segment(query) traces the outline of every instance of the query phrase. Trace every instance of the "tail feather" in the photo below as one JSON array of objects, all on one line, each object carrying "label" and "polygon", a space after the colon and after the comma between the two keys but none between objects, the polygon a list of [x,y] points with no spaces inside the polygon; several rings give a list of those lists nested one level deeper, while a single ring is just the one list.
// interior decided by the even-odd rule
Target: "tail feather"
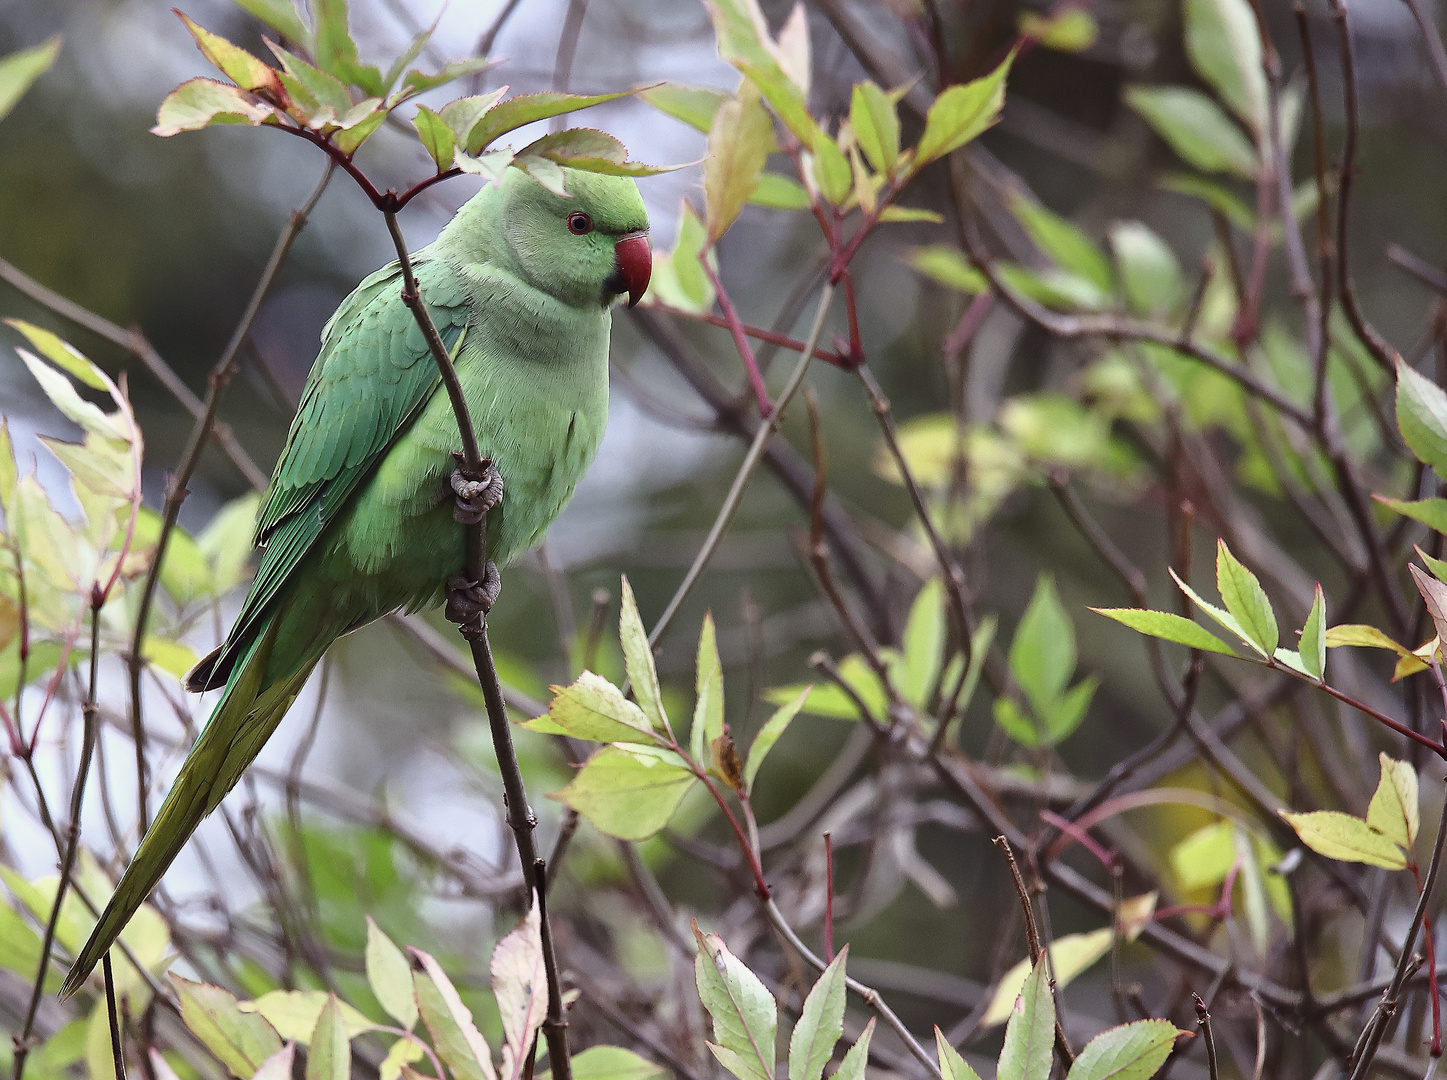
[{"label": "tail feather", "polygon": [[321,652],[305,661],[297,672],[265,688],[262,684],[280,619],[274,617],[251,649],[244,654],[225,693],[188,756],[84,948],[77,957],[59,994],[62,1000],[76,992],[159,881],[204,818],[214,810],[256,756],[302,688]]}]

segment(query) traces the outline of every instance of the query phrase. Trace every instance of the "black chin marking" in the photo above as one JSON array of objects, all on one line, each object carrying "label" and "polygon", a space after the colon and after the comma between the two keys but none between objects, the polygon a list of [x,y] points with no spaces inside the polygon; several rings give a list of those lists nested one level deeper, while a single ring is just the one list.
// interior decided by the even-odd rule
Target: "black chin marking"
[{"label": "black chin marking", "polygon": [[616,270],[602,283],[602,302],[606,305],[616,297],[629,291],[621,271]]}]

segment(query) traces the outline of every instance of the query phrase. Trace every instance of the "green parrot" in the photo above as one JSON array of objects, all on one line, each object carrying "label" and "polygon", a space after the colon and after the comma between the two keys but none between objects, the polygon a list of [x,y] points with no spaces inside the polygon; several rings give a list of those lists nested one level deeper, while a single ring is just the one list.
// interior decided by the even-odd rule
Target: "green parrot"
[{"label": "green parrot", "polygon": [[395,263],[365,279],[332,316],[258,517],[255,542],[265,547],[255,579],[226,641],[187,676],[189,690],[226,688],[61,989],[62,999],[80,987],[201,822],[219,804],[263,747],[333,640],[389,612],[436,605],[464,563],[465,523],[487,511],[488,578],[465,589],[454,621],[465,621],[497,596],[497,567],[534,545],[564,506],[599,447],[607,416],[610,304],[623,293],[635,305],[647,288],[651,267],[647,213],[634,180],[564,168],[562,196],[515,167],[462,207],[434,243],[412,256],[418,289],[457,368],[482,452],[496,466],[487,482],[463,480],[452,455],[461,443],[452,407],[420,328],[402,299],[402,274]]}]

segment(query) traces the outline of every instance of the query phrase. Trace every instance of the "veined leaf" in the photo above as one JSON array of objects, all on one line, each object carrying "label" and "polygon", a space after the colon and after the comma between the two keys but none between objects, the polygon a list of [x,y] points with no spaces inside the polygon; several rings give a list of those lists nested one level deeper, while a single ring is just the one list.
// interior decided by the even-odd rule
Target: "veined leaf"
[{"label": "veined leaf", "polygon": [[1447,499],[1436,497],[1413,501],[1400,500],[1379,495],[1373,495],[1376,501],[1397,513],[1421,522],[1440,533],[1447,533]]},{"label": "veined leaf", "polygon": [[1313,604],[1301,634],[1300,645],[1300,657],[1307,674],[1320,681],[1324,676],[1327,644],[1326,639],[1326,605],[1323,592],[1319,582],[1315,585]]},{"label": "veined leaf", "polygon": [[156,124],[150,131],[165,138],[184,131],[198,130],[212,124],[243,123],[256,126],[274,116],[275,110],[236,87],[206,78],[194,78],[183,83],[167,95],[159,107]]},{"label": "veined leaf", "polygon": [[412,987],[411,966],[402,950],[377,925],[369,914],[366,918],[367,940],[365,952],[365,965],[368,981],[380,1004],[405,1029],[411,1030],[419,1017],[415,993]]},{"label": "veined leaf", "polygon": [[1142,1020],[1108,1029],[1095,1037],[1080,1051],[1068,1075],[1068,1080],[1147,1080],[1155,1075],[1171,1052],[1176,1040],[1191,1035],[1162,1020]]},{"label": "veined leaf", "polygon": [[[633,1051],[617,1046],[595,1045],[573,1056],[571,1062],[573,1080],[668,1080],[669,1074],[667,1070],[642,1057]],[[541,1074],[540,1080],[552,1080],[551,1071]]]},{"label": "veined leaf", "polygon": [[1020,1008],[1011,1012],[998,1065],[997,1080],[1048,1080],[1053,1059],[1055,1008],[1045,963],[1035,967],[1025,979],[1020,995]]},{"label": "veined leaf", "polygon": [[440,171],[452,166],[456,144],[455,134],[442,117],[424,105],[419,105],[412,122],[422,144]]},{"label": "veined leaf", "polygon": [[708,1044],[722,1065],[742,1080],[774,1080],[777,1007],[773,997],[754,973],[730,951],[718,935],[702,933],[695,923],[693,931],[700,947],[695,962],[696,984],[701,1001],[712,1018],[715,1043]]},{"label": "veined leaf", "polygon": [[[846,1053],[839,1067],[833,1075],[832,1080],[864,1080],[869,1048],[876,1023],[876,1017],[871,1017],[855,1043]],[[946,1077],[946,1080],[961,1080],[961,1078]]]},{"label": "veined leaf", "polygon": [[772,122],[754,95],[745,95],[726,102],[717,110],[709,136],[709,157],[704,164],[704,182],[707,234],[710,247],[730,227],[748,200],[775,145]]},{"label": "veined leaf", "polygon": [[714,87],[693,86],[673,83],[663,83],[640,91],[639,96],[655,108],[705,134],[710,131],[717,111],[732,96]]},{"label": "veined leaf", "polygon": [[1249,643],[1264,655],[1272,656],[1279,642],[1279,632],[1270,602],[1255,575],[1232,554],[1223,539],[1218,539],[1217,562],[1217,576],[1218,588],[1227,609],[1246,632]]},{"label": "veined leaf", "polygon": [[950,87],[941,92],[928,111],[924,130],[916,150],[913,169],[917,170],[976,138],[995,122],[1003,105],[1005,80],[1014,59],[1013,53],[992,72],[967,84]]},{"label": "veined leaf", "polygon": [[549,92],[521,95],[501,101],[482,116],[469,132],[465,140],[460,140],[468,154],[476,155],[502,135],[532,122],[588,108],[632,94],[636,89],[596,95],[583,95]]},{"label": "veined leaf", "polygon": [[546,1016],[548,995],[541,937],[540,913],[535,899],[523,920],[497,943],[490,964],[491,983],[497,1002],[503,1030],[502,1073],[504,1080],[519,1077],[536,1035]]},{"label": "veined leaf", "polygon": [[751,792],[754,780],[766,756],[804,705],[812,689],[809,685],[798,696],[778,709],[760,729],[751,744],[743,771],[743,783],[745,792]]},{"label": "veined leaf", "polygon": [[1409,570],[1419,591],[1423,598],[1425,607],[1435,626],[1439,640],[1447,640],[1447,585],[1424,572],[1414,565],[1409,565]]},{"label": "veined leaf", "polygon": [[351,1053],[347,1030],[341,1015],[340,1005],[334,993],[326,996],[325,1004],[319,1015],[314,1030],[311,1034],[305,1074],[306,1080],[350,1080],[351,1070]]},{"label": "veined leaf", "polygon": [[1262,46],[1256,19],[1248,0],[1185,0],[1185,40],[1187,52],[1194,67],[1241,119],[1259,133],[1266,129],[1268,101],[1266,81],[1262,63]]},{"label": "veined leaf", "polygon": [[[573,737],[600,742],[621,742],[659,744],[659,737],[649,719],[637,705],[625,698],[620,690],[607,680],[586,670],[568,687],[553,687],[554,698],[546,717],[538,719],[548,721],[547,730],[555,729]],[[542,730],[537,721],[531,721],[521,726],[536,730]]]},{"label": "veined leaf", "polygon": [[1097,613],[1116,620],[1142,633],[1197,649],[1228,655],[1236,655],[1232,648],[1195,622],[1173,613],[1141,609],[1109,609],[1089,608]]},{"label": "veined leaf", "polygon": [[936,1044],[940,1070],[944,1080],[980,1080],[978,1073],[972,1068],[946,1039],[939,1027],[935,1025]]},{"label": "veined leaf", "polygon": [[896,167],[900,156],[900,127],[895,104],[877,84],[867,80],[853,86],[849,116],[858,146],[876,172],[892,174]]},{"label": "veined leaf", "polygon": [[452,1072],[455,1080],[496,1080],[488,1044],[475,1025],[471,1011],[462,1001],[450,979],[432,956],[416,948],[408,948],[414,959],[412,975],[419,1012],[439,1056]]},{"label": "veined leaf", "polygon": [[1416,839],[1420,824],[1417,773],[1408,762],[1395,760],[1382,752],[1379,756],[1381,771],[1379,783],[1369,805],[1366,818],[1367,825],[1397,845],[1410,850]]},{"label": "veined leaf", "polygon": [[273,1028],[262,1016],[242,1012],[235,997],[222,988],[190,981],[172,973],[169,977],[179,996],[182,1019],[191,1031],[238,1080],[249,1080],[268,1058],[282,1049],[282,1042]]},{"label": "veined leaf", "polygon": [[239,6],[291,41],[302,44],[308,43],[310,36],[291,0],[234,0]]},{"label": "veined leaf", "polygon": [[229,79],[243,90],[254,91],[265,89],[280,94],[281,86],[275,70],[247,51],[200,26],[179,10],[178,15],[191,33],[204,56]]},{"label": "veined leaf", "polygon": [[1395,870],[1406,868],[1407,861],[1401,848],[1361,819],[1336,811],[1323,811],[1300,813],[1280,812],[1306,846],[1324,856],[1342,861],[1361,863]]},{"label": "veined leaf", "polygon": [[[1063,935],[1052,943],[1048,950],[1050,960],[1049,967],[1057,987],[1064,987],[1106,955],[1110,949],[1114,933],[1110,927],[1084,933]],[[1001,978],[981,1023],[982,1027],[994,1026],[1011,1018],[1017,1000],[1030,986],[1029,980],[1034,974],[1028,957],[1007,971]],[[1052,1006],[1051,1037],[1053,1042],[1053,1010]]]},{"label": "veined leaf", "polygon": [[694,775],[673,755],[676,764],[655,756],[632,753],[621,747],[605,746],[592,756],[582,769],[566,787],[547,796],[571,806],[603,832],[620,839],[643,840],[659,831],[668,821],[694,781]]},{"label": "veined leaf", "polygon": [[820,976],[806,998],[790,1039],[788,1080],[820,1080],[825,1066],[832,1057],[834,1046],[842,1035],[846,985],[845,968],[848,949],[846,944]]},{"label": "veined leaf", "polygon": [[[242,1013],[263,1016],[283,1040],[307,1044],[320,1023],[324,1010],[328,1007],[329,995],[323,991],[296,991],[274,990],[254,1000],[239,1002],[238,1007]],[[338,1003],[339,1013],[348,1038],[376,1029],[376,1025],[358,1010],[344,1003]]]},{"label": "veined leaf", "polygon": [[630,583],[626,575],[622,577],[620,617],[620,641],[624,656],[624,664],[639,706],[656,732],[667,734],[670,728],[663,706],[652,648],[642,621]]}]

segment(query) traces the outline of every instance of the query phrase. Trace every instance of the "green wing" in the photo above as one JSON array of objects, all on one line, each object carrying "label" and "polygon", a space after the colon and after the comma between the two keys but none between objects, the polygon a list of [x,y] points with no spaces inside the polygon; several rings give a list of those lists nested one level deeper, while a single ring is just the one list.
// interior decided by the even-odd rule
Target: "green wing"
[{"label": "green wing", "polygon": [[[368,277],[341,305],[323,330],[323,347],[310,375],[291,430],[258,515],[255,541],[266,546],[256,577],[215,667],[224,672],[278,592],[361,481],[367,477],[413,414],[441,382],[435,362],[412,312],[401,302],[401,269],[395,263]],[[470,310],[464,283],[445,261],[425,260],[414,265],[419,289],[448,350],[453,351],[467,324]]]}]

